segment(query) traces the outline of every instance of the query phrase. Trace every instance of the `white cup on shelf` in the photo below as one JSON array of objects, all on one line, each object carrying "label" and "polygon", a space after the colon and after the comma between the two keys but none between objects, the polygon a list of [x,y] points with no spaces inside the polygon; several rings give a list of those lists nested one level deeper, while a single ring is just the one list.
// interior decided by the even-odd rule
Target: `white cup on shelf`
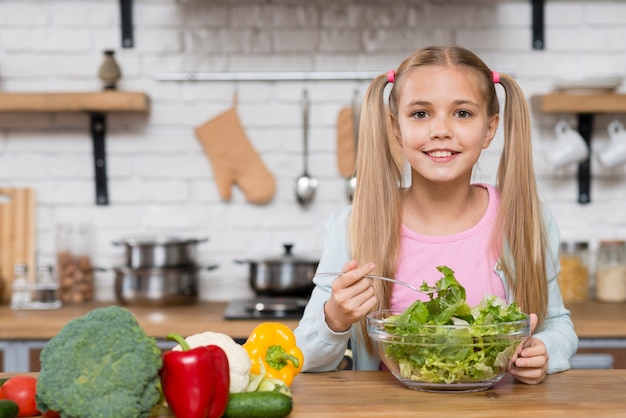
[{"label": "white cup on shelf", "polygon": [[609,143],[598,155],[598,159],[603,166],[607,168],[612,168],[618,165],[626,162],[626,130],[623,125],[619,120],[613,120],[608,126],[608,132],[610,139]]},{"label": "white cup on shelf", "polygon": [[577,130],[573,129],[566,120],[561,120],[556,125],[555,130],[557,141],[548,151],[547,158],[554,167],[562,167],[574,163],[579,163],[589,158],[589,148],[584,139]]}]

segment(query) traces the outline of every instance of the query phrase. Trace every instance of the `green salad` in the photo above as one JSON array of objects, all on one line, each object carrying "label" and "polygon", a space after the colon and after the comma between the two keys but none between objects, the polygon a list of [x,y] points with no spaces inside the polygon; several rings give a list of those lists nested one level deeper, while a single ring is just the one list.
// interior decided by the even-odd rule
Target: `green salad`
[{"label": "green salad", "polygon": [[[495,296],[485,296],[478,305],[471,307],[467,304],[465,289],[456,279],[452,270],[445,266],[436,267],[444,276],[431,288],[424,282],[420,288],[425,291],[435,291],[426,302],[416,301],[402,313],[385,319],[384,326],[386,331],[395,337],[385,347],[386,355],[398,362],[401,376],[408,379],[431,383],[454,383],[484,381],[497,377],[507,368],[511,355],[528,331],[527,317],[514,302],[508,305],[501,299]],[[448,325],[444,327],[432,325]]]}]

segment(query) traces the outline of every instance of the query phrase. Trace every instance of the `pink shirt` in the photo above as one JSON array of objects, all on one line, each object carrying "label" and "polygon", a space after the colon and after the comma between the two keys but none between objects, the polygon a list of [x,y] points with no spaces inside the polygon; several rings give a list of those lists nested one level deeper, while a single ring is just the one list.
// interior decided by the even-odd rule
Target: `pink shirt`
[{"label": "pink shirt", "polygon": [[[488,190],[489,200],[486,212],[476,225],[464,231],[455,234],[442,236],[433,236],[418,234],[403,225],[401,233],[400,254],[396,278],[419,287],[424,280],[432,287],[443,275],[435,267],[446,265],[453,270],[457,279],[466,289],[467,302],[471,306],[478,304],[485,295],[495,295],[505,299],[504,287],[500,278],[494,270],[497,260],[490,249],[499,201],[497,190],[493,186],[478,184]],[[428,300],[428,298],[402,286],[394,286],[391,297],[391,309],[405,309],[417,299]]]}]

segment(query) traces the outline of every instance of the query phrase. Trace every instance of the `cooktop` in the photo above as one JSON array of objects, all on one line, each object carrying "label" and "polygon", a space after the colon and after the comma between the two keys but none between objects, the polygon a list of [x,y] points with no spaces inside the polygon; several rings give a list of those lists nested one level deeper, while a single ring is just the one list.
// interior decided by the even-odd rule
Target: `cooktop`
[{"label": "cooktop", "polygon": [[224,313],[224,319],[299,319],[302,315],[308,299],[295,297],[258,297],[260,298],[232,300],[227,306]]}]

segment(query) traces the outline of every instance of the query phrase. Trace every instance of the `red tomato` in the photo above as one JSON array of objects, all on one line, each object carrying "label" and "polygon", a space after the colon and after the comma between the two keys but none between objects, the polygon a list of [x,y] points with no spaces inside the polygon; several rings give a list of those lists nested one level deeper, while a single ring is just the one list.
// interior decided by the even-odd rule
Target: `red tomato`
[{"label": "red tomato", "polygon": [[5,399],[6,397],[2,388],[1,386],[0,388],[0,399]]},{"label": "red tomato", "polygon": [[2,385],[2,389],[7,399],[9,399],[17,403],[19,408],[18,417],[28,417],[38,415],[39,411],[37,410],[35,398],[37,379],[32,376],[13,376]]}]

